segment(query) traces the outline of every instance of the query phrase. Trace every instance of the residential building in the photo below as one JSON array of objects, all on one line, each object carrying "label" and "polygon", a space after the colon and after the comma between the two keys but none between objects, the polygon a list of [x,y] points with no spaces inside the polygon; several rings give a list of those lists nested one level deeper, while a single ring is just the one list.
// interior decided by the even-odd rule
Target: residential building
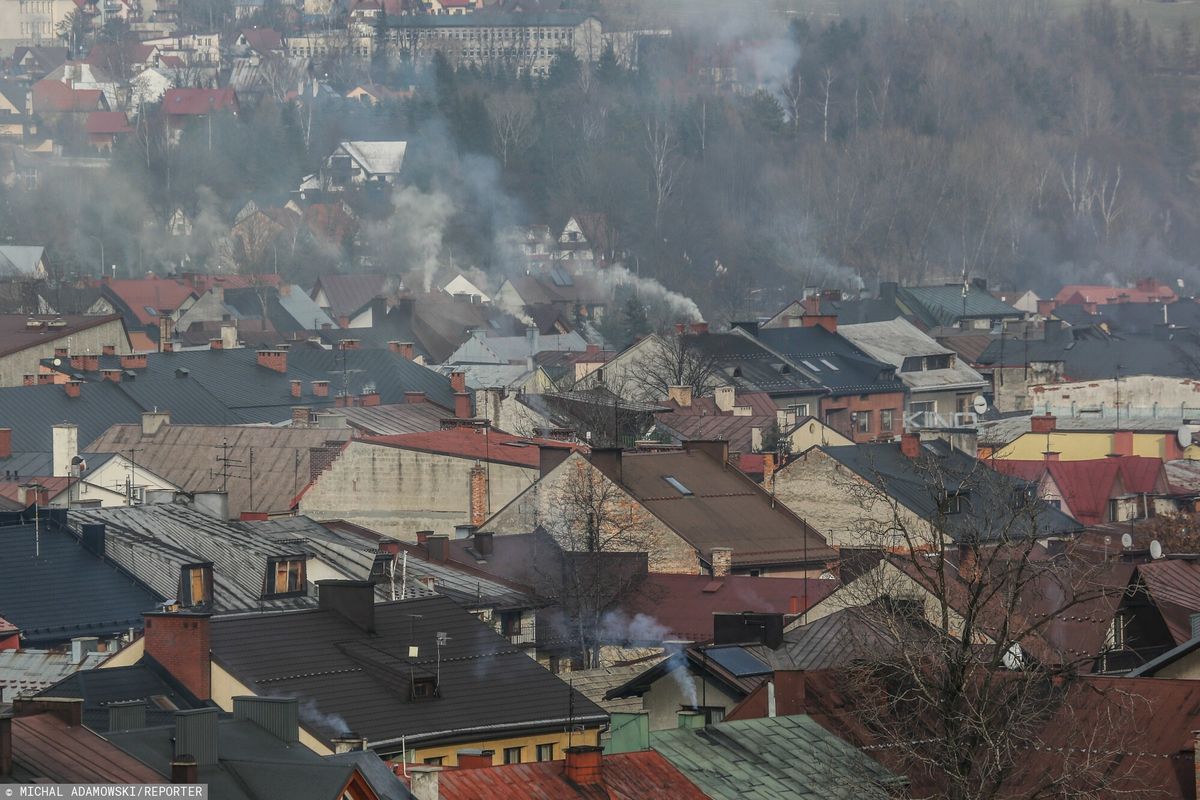
[{"label": "residential building", "polygon": [[[902,286],[893,282],[881,282],[876,297],[844,298],[840,292],[827,292],[818,294],[820,315],[836,315],[843,324],[891,321],[900,315],[924,331],[947,329],[983,332],[998,331],[1021,321],[1025,317],[1023,312],[993,296],[987,289],[986,281],[977,279],[968,283],[958,282],[927,286]],[[789,325],[788,317],[802,316],[805,312],[803,304],[793,304],[790,311],[767,325]]]},{"label": "residential building", "polygon": [[1120,417],[1124,418],[1191,417],[1200,415],[1200,401],[1196,400],[1200,387],[1200,382],[1194,378],[1143,374],[1132,374],[1108,380],[1086,380],[1034,385],[1029,386],[1029,399],[1027,406],[1035,415]]},{"label": "residential building", "polygon": [[[1034,461],[1045,460],[1048,456],[1063,461],[1102,459],[1110,455],[1137,456],[1169,461],[1200,457],[1200,450],[1190,441],[1193,431],[1186,417],[1129,418],[1110,416],[1076,414],[1072,416],[1039,415],[1035,416],[1010,416],[981,422],[978,427],[979,456],[984,459]],[[1188,430],[1188,435],[1182,435],[1180,430]]]},{"label": "residential building", "polygon": [[446,359],[445,363],[452,365],[469,364],[516,364],[527,365],[538,354],[544,351],[565,351],[583,354],[588,348],[588,342],[576,332],[558,335],[543,336],[535,326],[529,326],[523,336],[488,336],[486,330],[478,329],[471,332],[471,336]]},{"label": "residential building", "polygon": [[[1200,613],[1200,566],[1190,559],[1176,558],[1162,558],[1137,565],[1129,579],[1128,585],[1112,618],[1108,633],[1108,646],[1103,665],[1103,672],[1123,672],[1143,665],[1190,642],[1198,632],[1193,618]],[[1182,665],[1163,677],[1181,677]]]},{"label": "residential building", "polygon": [[110,351],[117,356],[132,353],[132,347],[123,322],[119,316],[31,316],[2,314],[0,318],[0,387],[24,386],[27,375],[36,375],[39,371],[39,362],[44,359],[65,358],[79,354],[99,355]]},{"label": "residential building", "polygon": [[[181,612],[148,615],[145,636],[112,657],[104,667],[127,666],[147,658],[168,667],[172,675],[200,699],[234,712],[236,696],[295,697],[313,711],[302,716],[298,741],[320,754],[330,754],[348,734],[387,760],[454,766],[460,751],[522,749],[522,761],[554,758],[570,745],[595,744],[608,715],[447,597],[374,603],[374,586],[370,582],[321,581],[319,608],[311,610],[212,617]],[[325,665],[315,672],[309,666],[318,663]]]},{"label": "residential building", "polygon": [[1116,287],[1100,285],[1070,284],[1064,286],[1053,296],[1054,303],[1060,305],[1076,305],[1143,304],[1156,304],[1173,303],[1180,298],[1173,288],[1153,278],[1138,280],[1134,287]]},{"label": "residential building", "polygon": [[603,316],[611,299],[611,291],[587,271],[556,261],[547,269],[506,277],[494,294],[493,301],[495,305],[529,324],[534,323],[532,311],[540,307],[551,307],[571,321],[599,321]]},{"label": "residential building", "polygon": [[370,328],[375,322],[372,315],[374,308],[372,301],[385,297],[400,287],[395,279],[379,273],[353,273],[349,274],[330,274],[319,276],[311,291],[311,297],[319,307],[333,318],[341,328]]},{"label": "residential building", "polygon": [[17,48],[51,48],[61,43],[56,26],[78,7],[74,0],[43,0],[33,3],[16,0],[3,0],[0,4],[0,47],[10,54]]},{"label": "residential building", "polygon": [[5,245],[0,247],[0,274],[44,279],[49,276],[44,258],[44,248],[40,246],[18,245]]},{"label": "residential building", "polygon": [[892,364],[908,391],[904,412],[904,429],[960,427],[974,424],[976,417],[974,403],[988,385],[983,376],[961,360],[954,351],[940,344],[902,317],[891,321],[840,326],[838,333],[866,354],[882,362]]},{"label": "residential building", "polygon": [[326,160],[323,176],[326,190],[331,191],[386,185],[395,186],[398,182],[407,148],[407,141],[342,141]]},{"label": "residential building", "polygon": [[[68,647],[57,649],[17,648],[19,629],[7,623],[0,623],[0,704],[11,704],[16,697],[35,694],[82,670],[91,670],[112,654],[98,649],[99,641],[94,637],[78,637],[71,640]],[[11,641],[15,646],[6,648],[5,643]]]},{"label": "residential building", "polygon": [[539,479],[497,512],[479,529],[499,535],[545,529],[569,549],[579,511],[565,507],[567,498],[580,487],[596,486],[596,491],[610,498],[611,513],[630,514],[634,519],[621,524],[637,528],[647,542],[650,571],[682,574],[820,576],[836,555],[820,534],[729,463],[728,443],[689,441],[680,449],[625,451],[615,448],[593,450],[589,456],[574,453],[563,459],[546,452]]},{"label": "residential building", "polygon": [[153,334],[157,333],[161,337],[160,321],[164,315],[174,322],[198,299],[199,293],[180,279],[149,277],[132,279],[104,279],[101,288],[101,295],[111,303],[116,312],[122,315],[130,329],[140,327]]},{"label": "residential building", "polygon": [[227,87],[222,89],[184,88],[172,88],[165,91],[162,101],[162,108],[169,126],[178,133],[186,126],[194,121],[208,119],[217,114],[231,114],[235,116],[239,113],[238,97],[234,89]]},{"label": "residential building", "polygon": [[1177,504],[1167,496],[1172,492],[1164,465],[1160,459],[1127,455],[1093,460],[1058,460],[1022,461],[1011,459],[993,459],[987,462],[992,469],[1027,481],[1035,487],[1039,497],[1085,525],[1141,520],[1178,510]]}]

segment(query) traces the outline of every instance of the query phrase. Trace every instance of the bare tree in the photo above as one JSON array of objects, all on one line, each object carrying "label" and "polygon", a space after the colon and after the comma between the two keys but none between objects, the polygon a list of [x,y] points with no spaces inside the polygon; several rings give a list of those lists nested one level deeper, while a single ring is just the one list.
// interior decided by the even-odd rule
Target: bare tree
[{"label": "bare tree", "polygon": [[[1101,716],[1109,713],[1111,725],[1063,725],[1091,699],[1076,697],[1079,671],[1087,671],[1099,652],[1079,652],[1069,636],[1086,629],[1098,640],[1124,588],[1118,569],[1065,554],[1050,556],[1044,542],[1062,535],[1061,516],[1024,487],[969,458],[940,458],[925,452],[913,461],[911,474],[901,479],[881,470],[867,481],[845,479],[844,489],[863,511],[854,534],[863,542],[886,553],[877,567],[844,588],[846,603],[891,643],[866,654],[846,674],[846,683],[860,700],[854,713],[870,741],[886,743],[888,766],[937,787],[937,796],[962,800],[1037,797],[1071,798],[1146,796],[1131,764],[1111,759],[1134,711],[1134,698],[1105,698]],[[923,516],[910,510],[914,493],[925,496],[933,511]],[[1054,768],[1028,757],[1041,748],[1055,749]],[[932,636],[911,636],[916,622],[928,625]],[[895,499],[903,492],[909,506]]]},{"label": "bare tree", "polygon": [[509,92],[499,94],[491,94],[486,98],[485,103],[493,125],[496,143],[500,153],[502,167],[507,169],[510,158],[520,154],[528,146],[535,116],[533,100],[528,94]]},{"label": "bare tree", "polygon": [[678,144],[670,122],[656,113],[645,122],[646,137],[645,142],[651,174],[651,190],[654,209],[654,228],[657,233],[661,233],[662,217],[665,207],[672,196],[682,167]]},{"label": "bare tree", "polygon": [[606,381],[613,392],[626,399],[651,402],[665,399],[672,387],[689,387],[695,395],[703,394],[719,384],[727,382],[720,372],[715,358],[687,334],[659,335],[627,369]]}]

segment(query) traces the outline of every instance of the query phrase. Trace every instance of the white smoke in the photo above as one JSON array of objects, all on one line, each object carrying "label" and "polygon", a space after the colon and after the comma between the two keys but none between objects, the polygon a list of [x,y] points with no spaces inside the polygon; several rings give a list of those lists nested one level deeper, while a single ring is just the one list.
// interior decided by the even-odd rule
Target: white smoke
[{"label": "white smoke", "polygon": [[[601,619],[599,641],[628,646],[663,646],[668,658],[682,657],[684,643],[667,640],[672,632],[651,616],[640,612],[631,616],[620,610],[607,612]],[[686,706],[698,707],[698,697],[694,680],[684,658],[684,664],[668,673],[679,689]]]},{"label": "white smoke", "polygon": [[627,286],[635,289],[643,305],[664,305],[671,315],[671,321],[703,321],[703,315],[697,305],[691,298],[667,288],[653,278],[641,277],[631,272],[621,265],[614,265],[591,274],[611,292],[622,286]]},{"label": "white smoke", "polygon": [[412,186],[404,186],[395,190],[392,196],[392,214],[387,220],[367,226],[367,236],[389,259],[390,263],[377,265],[390,273],[413,273],[420,277],[425,291],[430,291],[439,266],[446,228],[455,210],[453,202],[448,195],[437,189],[428,192]]},{"label": "white smoke", "polygon": [[338,735],[346,733],[352,730],[343,718],[336,714],[328,714],[321,712],[315,701],[309,698],[300,702],[298,706],[298,714],[301,721],[311,727],[315,727]]}]

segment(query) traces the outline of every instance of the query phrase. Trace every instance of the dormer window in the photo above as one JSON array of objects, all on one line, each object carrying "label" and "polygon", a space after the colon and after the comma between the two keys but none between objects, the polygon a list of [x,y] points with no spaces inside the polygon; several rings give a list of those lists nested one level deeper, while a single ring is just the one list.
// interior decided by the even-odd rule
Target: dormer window
[{"label": "dormer window", "polygon": [[180,577],[177,594],[177,600],[181,606],[191,608],[211,605],[213,594],[213,574],[211,561],[202,563],[183,565],[180,570]]},{"label": "dormer window", "polygon": [[939,503],[941,512],[946,515],[954,515],[961,514],[967,506],[967,500],[970,494],[965,491],[959,490],[945,493],[942,497]]},{"label": "dormer window", "polygon": [[431,699],[439,695],[436,679],[431,676],[413,676],[411,684],[410,699],[414,700]]},{"label": "dormer window", "polygon": [[263,596],[267,598],[289,596],[303,594],[306,589],[306,558],[303,554],[273,558],[268,562]]}]

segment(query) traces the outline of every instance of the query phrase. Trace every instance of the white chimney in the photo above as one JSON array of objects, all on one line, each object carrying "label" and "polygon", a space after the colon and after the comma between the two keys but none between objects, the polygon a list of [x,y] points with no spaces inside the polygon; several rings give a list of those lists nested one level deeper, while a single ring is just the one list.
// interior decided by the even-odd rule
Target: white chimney
[{"label": "white chimney", "polygon": [[717,408],[722,412],[727,413],[731,412],[735,404],[735,387],[730,385],[716,387],[714,390],[714,398]]},{"label": "white chimney", "polygon": [[238,342],[238,332],[236,323],[232,322],[223,322],[220,329],[220,334],[223,349],[227,350],[236,349]]},{"label": "white chimney", "polygon": [[414,800],[439,800],[439,773],[442,769],[436,766],[416,765],[407,767],[407,771],[410,778],[410,792]]},{"label": "white chimney", "polygon": [[61,423],[53,426],[52,437],[52,467],[53,475],[57,477],[70,477],[72,461],[78,454],[78,429],[76,425],[68,423]]}]

